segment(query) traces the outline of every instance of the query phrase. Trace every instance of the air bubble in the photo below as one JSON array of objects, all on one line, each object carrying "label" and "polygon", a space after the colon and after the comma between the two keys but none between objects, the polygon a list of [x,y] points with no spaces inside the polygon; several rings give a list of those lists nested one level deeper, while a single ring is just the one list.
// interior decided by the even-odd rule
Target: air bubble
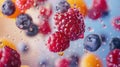
[{"label": "air bubble", "polygon": [[88,27],[87,30],[90,32],[94,32],[94,29],[92,27]]},{"label": "air bubble", "polygon": [[104,28],[104,29],[108,27],[104,24],[103,25],[102,27]]},{"label": "air bubble", "polygon": [[8,38],[12,37],[8,34],[5,36]]}]

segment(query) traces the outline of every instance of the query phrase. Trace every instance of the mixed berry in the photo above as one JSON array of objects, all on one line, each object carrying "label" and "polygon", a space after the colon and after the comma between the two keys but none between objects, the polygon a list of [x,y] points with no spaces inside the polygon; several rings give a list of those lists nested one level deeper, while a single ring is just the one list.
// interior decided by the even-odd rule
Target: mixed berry
[{"label": "mixed berry", "polygon": [[106,0],[93,0],[92,2],[92,6],[88,11],[88,17],[91,19],[95,20],[101,17],[102,16],[108,15],[108,6]]},{"label": "mixed berry", "polygon": [[120,38],[119,38],[115,37],[117,38],[112,38],[112,39],[109,45],[110,45],[110,50],[119,49],[120,49]]},{"label": "mixed berry", "polygon": [[11,0],[7,0],[3,3],[2,8],[2,12],[3,14],[8,16],[12,15],[15,11],[15,5]]},{"label": "mixed berry", "polygon": [[107,67],[119,67],[120,65],[120,58],[119,60],[120,56],[120,49],[115,49],[110,52],[109,53],[106,58],[107,63]]},{"label": "mixed berry", "polygon": [[27,14],[20,14],[16,19],[16,24],[18,28],[23,29],[28,29],[32,23],[33,22],[31,16],[30,16]]},{"label": "mixed berry", "polygon": [[61,52],[65,50],[69,47],[70,41],[69,39],[64,33],[60,32],[56,32],[52,34],[48,39],[47,43],[47,47],[48,47],[50,51],[55,52]]},{"label": "mixed berry", "polygon": [[67,12],[70,7],[69,3],[67,1],[63,0],[64,1],[59,1],[59,2],[56,6],[56,11],[62,13]]},{"label": "mixed berry", "polygon": [[112,24],[114,28],[117,28],[115,29],[120,30],[120,17],[118,17],[120,16],[116,17],[112,20]]},{"label": "mixed berry", "polygon": [[95,34],[89,34],[89,35],[85,37],[84,41],[84,45],[83,43],[85,49],[89,51],[94,51],[98,50],[98,49],[101,45],[102,44],[101,37],[99,35]]},{"label": "mixed berry", "polygon": [[[71,41],[81,40],[84,39],[83,42],[84,49],[87,50],[86,55],[83,57],[81,63],[78,55],[73,55],[68,58],[62,58],[58,60],[57,61],[55,65],[57,67],[79,67],[79,64],[81,64],[80,67],[103,67],[103,65],[100,59],[95,55],[89,52],[94,52],[98,50],[102,44],[102,42],[106,42],[107,40],[105,36],[106,35],[90,34],[85,37],[84,37],[86,26],[84,20],[85,22],[86,15],[91,19],[95,20],[100,18],[109,14],[109,10],[108,5],[106,0],[92,0],[92,4],[91,8],[88,9],[84,1],[85,0],[62,0],[57,3],[55,7],[55,14],[52,6],[47,6],[44,4],[48,2],[48,0],[5,0],[2,4],[1,9],[1,13],[9,18],[15,19],[16,23],[16,25],[20,30],[24,30],[26,35],[27,36],[32,37],[38,34],[41,34],[49,36],[48,37],[46,44],[46,45],[49,50],[50,51],[54,53],[62,53],[61,56],[63,56],[65,49],[67,52],[67,50],[71,45]],[[21,67],[21,62],[19,53],[17,51],[16,47],[10,42],[6,40],[0,40],[0,67]],[[112,38],[109,44],[110,50],[109,54],[106,57],[106,61],[107,67],[120,67],[120,39],[119,37],[115,37],[113,38]],[[40,21],[38,21],[39,23],[38,24],[34,23],[37,21],[34,21],[33,16],[28,13],[31,9],[35,9],[37,5],[38,9],[37,7],[38,14],[39,14],[37,19]],[[120,30],[120,17],[118,16],[112,20],[112,25],[118,30]],[[24,53],[28,51],[28,47],[26,44],[22,43],[21,43],[18,49],[22,52],[24,52]],[[49,65],[48,61],[43,61],[38,65],[41,67],[49,67]],[[53,21],[52,21],[55,26],[56,27],[52,28],[51,19],[52,17]],[[53,14],[53,18],[52,16]]]},{"label": "mixed berry", "polygon": [[81,13],[76,9],[70,9],[72,8],[68,9],[68,11],[64,13],[56,13],[54,17],[56,27],[58,28],[58,31],[63,32],[67,37],[68,35],[69,39],[73,41],[74,40],[80,39],[80,36],[83,35],[84,35],[85,29],[84,19],[83,18]]}]

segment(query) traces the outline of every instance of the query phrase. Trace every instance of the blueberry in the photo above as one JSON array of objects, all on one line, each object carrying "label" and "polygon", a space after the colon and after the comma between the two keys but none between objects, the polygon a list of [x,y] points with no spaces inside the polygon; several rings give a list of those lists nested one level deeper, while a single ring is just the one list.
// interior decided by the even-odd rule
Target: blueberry
[{"label": "blueberry", "polygon": [[5,15],[9,16],[13,14],[15,11],[15,4],[10,0],[6,0],[3,4],[1,10],[2,8],[2,13]]},{"label": "blueberry", "polygon": [[100,35],[94,34],[89,34],[89,35],[85,37],[84,42],[84,48],[87,50],[92,51],[90,52],[95,51],[101,46],[102,42],[100,37],[98,36]]},{"label": "blueberry", "polygon": [[79,56],[76,54],[72,55],[70,57],[71,60],[70,61],[70,67],[78,67],[79,61]]},{"label": "blueberry", "polygon": [[101,36],[101,38],[102,42],[106,42],[107,38],[106,40],[106,35],[104,34],[99,35]]},{"label": "blueberry", "polygon": [[115,37],[117,38],[112,38],[112,39],[109,45],[110,45],[110,50],[119,49],[120,49],[120,38],[119,38]]},{"label": "blueberry", "polygon": [[40,67],[50,67],[48,61],[46,60],[42,60],[44,61],[40,61],[39,66]]},{"label": "blueberry", "polygon": [[22,42],[21,41],[18,45],[18,49],[23,53],[28,52],[29,48],[26,43]]},{"label": "blueberry", "polygon": [[34,24],[30,25],[30,26],[27,30],[26,34],[29,36],[35,36],[38,32],[38,26]]},{"label": "blueberry", "polygon": [[63,0],[64,1],[60,1],[56,6],[56,11],[62,13],[67,12],[67,11],[70,7],[69,3],[68,2]]},{"label": "blueberry", "polygon": [[103,18],[109,15],[109,11],[106,11],[102,13],[102,16]]},{"label": "blueberry", "polygon": [[29,27],[32,23],[33,22],[31,17],[27,14],[21,14],[17,17],[16,22],[16,24],[18,28],[23,29],[24,29],[24,30],[29,28]]}]

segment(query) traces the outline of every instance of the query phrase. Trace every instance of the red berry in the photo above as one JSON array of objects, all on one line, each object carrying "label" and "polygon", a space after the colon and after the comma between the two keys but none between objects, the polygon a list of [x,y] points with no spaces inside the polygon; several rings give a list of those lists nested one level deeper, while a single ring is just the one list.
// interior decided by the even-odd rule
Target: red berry
[{"label": "red berry", "polygon": [[120,30],[120,16],[119,16],[115,18],[114,18],[112,22],[112,25],[118,30]]},{"label": "red berry", "polygon": [[56,32],[54,33],[50,36],[48,40],[47,45],[50,51],[55,52],[61,52],[67,49],[69,46],[70,41],[69,40],[64,34],[65,33],[60,32]]},{"label": "red berry", "polygon": [[46,20],[45,20],[40,24],[39,28],[39,32],[46,35],[47,34],[51,32],[51,29],[48,21]]},{"label": "red berry", "polygon": [[89,9],[88,12],[88,17],[91,19],[95,20],[101,17],[102,13],[99,9],[93,8],[91,9]]},{"label": "red berry", "polygon": [[41,8],[40,6],[40,15],[46,18],[49,18],[50,17],[52,13],[52,9],[51,8],[47,8],[42,6]]},{"label": "red berry", "polygon": [[30,7],[34,4],[34,0],[16,0],[16,4],[18,8],[22,10],[26,10],[30,8],[32,8]]},{"label": "red berry", "polygon": [[106,0],[93,0],[92,8],[94,8],[98,9],[103,12],[105,12],[109,9],[108,8]]},{"label": "red berry", "polygon": [[116,49],[112,51],[107,55],[106,59],[107,63],[107,67],[120,67],[120,49]]},{"label": "red berry", "polygon": [[57,13],[54,18],[55,20],[55,24],[60,32],[62,32],[67,36],[68,36],[70,40],[76,40],[80,38],[82,37],[80,36],[84,36],[85,27],[84,23],[84,19],[83,18],[81,13],[80,15],[80,12],[76,9],[70,9],[72,8],[68,9],[68,12],[62,13]]},{"label": "red berry", "polygon": [[0,67],[20,67],[21,65],[20,56],[17,52],[17,51],[10,48],[6,46],[2,48],[0,48]]},{"label": "red berry", "polygon": [[56,63],[56,67],[70,67],[70,60],[65,58],[61,58],[63,59],[58,59]]}]

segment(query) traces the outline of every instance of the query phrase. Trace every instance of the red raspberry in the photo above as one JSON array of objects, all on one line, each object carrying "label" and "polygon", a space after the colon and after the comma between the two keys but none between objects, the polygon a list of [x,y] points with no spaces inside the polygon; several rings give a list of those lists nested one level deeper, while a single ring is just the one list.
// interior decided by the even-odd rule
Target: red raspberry
[{"label": "red raspberry", "polygon": [[89,9],[88,12],[88,17],[94,20],[95,20],[101,17],[102,13],[99,9],[93,8],[91,9]]},{"label": "red raspberry", "polygon": [[54,33],[50,36],[48,40],[47,45],[50,51],[55,52],[61,52],[67,49],[69,46],[70,41],[69,40],[62,32],[56,32]]},{"label": "red raspberry", "polygon": [[107,67],[120,67],[120,49],[116,49],[112,51],[107,55],[106,59],[107,63]]},{"label": "red raspberry", "polygon": [[48,21],[46,20],[45,20],[40,24],[39,28],[39,32],[46,35],[47,34],[51,32],[51,29]]},{"label": "red raspberry", "polygon": [[58,59],[56,63],[56,67],[70,67],[70,60],[65,58],[61,58],[63,59]]},{"label": "red raspberry", "polygon": [[34,0],[16,0],[16,4],[18,8],[22,10],[26,10],[30,8],[34,3]]},{"label": "red raspberry", "polygon": [[102,12],[106,12],[108,9],[107,3],[106,0],[93,0],[92,8],[94,8],[98,9]]},{"label": "red raspberry", "polygon": [[57,13],[54,18],[55,19],[55,23],[59,31],[64,33],[65,35],[69,37],[70,40],[76,40],[80,38],[82,37],[80,36],[84,36],[85,27],[84,22],[82,15],[83,14],[79,14],[81,13],[76,9],[70,9],[72,8],[68,9],[68,12],[62,13]]},{"label": "red raspberry", "polygon": [[118,30],[120,30],[120,16],[119,16],[115,18],[114,18],[112,22],[112,25]]},{"label": "red raspberry", "polygon": [[20,67],[21,66],[20,55],[17,53],[18,52],[6,46],[2,48],[0,48],[0,67]]},{"label": "red raspberry", "polygon": [[48,8],[42,6],[41,8],[40,6],[40,15],[46,18],[49,18],[50,17],[52,13],[52,9],[50,7]]}]

